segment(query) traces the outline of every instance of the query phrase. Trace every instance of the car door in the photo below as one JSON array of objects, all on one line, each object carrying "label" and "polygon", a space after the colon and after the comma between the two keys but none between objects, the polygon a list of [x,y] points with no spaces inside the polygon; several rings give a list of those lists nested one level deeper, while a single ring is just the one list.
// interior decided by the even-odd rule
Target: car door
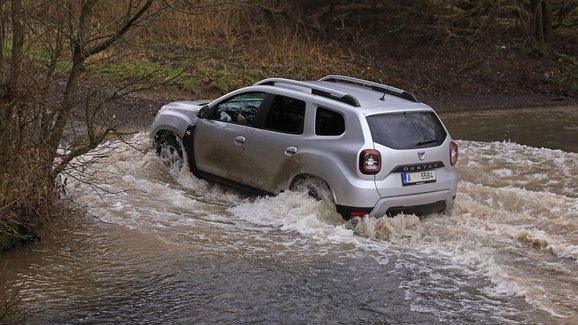
[{"label": "car door", "polygon": [[227,180],[244,184],[248,184],[251,182],[247,179],[249,163],[246,158],[247,140],[251,138],[255,130],[253,126],[254,119],[266,96],[264,92],[247,92],[238,94],[225,99],[211,107],[212,114],[207,118],[199,119],[196,126],[194,138],[194,152],[196,164],[199,171],[223,178]]},{"label": "car door", "polygon": [[298,167],[298,154],[305,141],[303,137],[305,123],[306,101],[281,95],[272,95],[273,99],[268,99],[268,104],[260,113],[259,124],[252,134],[246,148],[247,170],[248,180],[252,186],[271,193],[277,193],[284,189],[287,180]]}]

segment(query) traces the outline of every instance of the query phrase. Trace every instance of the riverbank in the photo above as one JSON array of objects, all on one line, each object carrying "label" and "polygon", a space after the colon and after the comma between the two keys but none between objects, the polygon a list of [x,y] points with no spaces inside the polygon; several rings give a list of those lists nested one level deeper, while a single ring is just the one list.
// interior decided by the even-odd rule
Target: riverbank
[{"label": "riverbank", "polygon": [[[436,96],[424,97],[418,93],[414,93],[419,100],[431,106],[438,112],[481,110],[510,109],[524,108],[570,106],[578,105],[578,97],[527,92],[529,93],[484,95],[476,96],[450,96],[441,98]],[[122,129],[147,129],[152,122],[159,108],[170,101],[213,99],[223,94],[215,92],[211,98],[197,97],[191,92],[180,90],[176,88],[166,87],[136,93],[119,99],[110,107],[109,113],[114,114],[118,126]]]}]

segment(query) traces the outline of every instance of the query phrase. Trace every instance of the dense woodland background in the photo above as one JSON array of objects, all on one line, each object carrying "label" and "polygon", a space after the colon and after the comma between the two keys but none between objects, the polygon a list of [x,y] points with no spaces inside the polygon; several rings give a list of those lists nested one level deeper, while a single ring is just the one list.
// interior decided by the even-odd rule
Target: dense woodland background
[{"label": "dense woodland background", "polygon": [[[297,1],[267,1],[223,2],[222,6],[193,8],[179,6],[162,20],[153,22],[146,27],[136,40],[148,45],[143,55],[148,62],[184,67],[186,74],[196,82],[191,88],[213,87],[222,92],[274,75],[306,79],[337,72],[380,81],[407,89],[422,96],[438,96],[458,94],[474,95],[507,92],[551,92],[559,94],[578,94],[576,77],[578,46],[578,18],[576,13],[578,1],[506,0],[453,1],[449,0],[373,1]],[[187,1],[199,5],[202,1]]]},{"label": "dense woodland background", "polygon": [[451,99],[457,96],[475,97],[492,96],[505,99],[540,94],[554,100],[578,97],[578,0],[359,0],[355,1],[327,0],[251,0],[235,1],[213,0],[0,0],[0,250],[24,239],[40,238],[52,219],[72,212],[62,185],[70,176],[71,163],[77,157],[93,149],[104,140],[118,135],[122,126],[109,111],[123,109],[118,100],[125,95],[178,90],[182,97],[209,98],[271,76],[314,80],[327,74],[342,74],[379,81],[413,92],[420,98]]}]

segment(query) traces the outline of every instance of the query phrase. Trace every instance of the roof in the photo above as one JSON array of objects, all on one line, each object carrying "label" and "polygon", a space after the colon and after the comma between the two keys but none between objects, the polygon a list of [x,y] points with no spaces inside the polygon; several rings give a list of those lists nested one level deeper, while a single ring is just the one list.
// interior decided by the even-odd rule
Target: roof
[{"label": "roof", "polygon": [[298,81],[290,79],[278,78],[271,78],[260,81],[255,85],[266,85],[277,86],[302,90],[309,90],[312,94],[335,100],[344,103],[361,110],[369,110],[378,109],[382,112],[384,109],[393,110],[424,109],[423,108],[429,107],[419,102],[415,96],[401,89],[361,79],[350,77],[334,75],[329,75],[317,81]]}]

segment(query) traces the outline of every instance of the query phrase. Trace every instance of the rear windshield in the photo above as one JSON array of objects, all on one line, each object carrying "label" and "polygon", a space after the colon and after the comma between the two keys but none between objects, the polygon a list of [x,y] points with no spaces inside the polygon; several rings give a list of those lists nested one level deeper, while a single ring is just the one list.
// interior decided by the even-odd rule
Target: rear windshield
[{"label": "rear windshield", "polygon": [[432,147],[440,145],[443,143],[447,135],[440,121],[433,112],[405,112],[405,113],[368,116],[367,119],[373,140],[375,142],[393,149],[411,149]]}]

